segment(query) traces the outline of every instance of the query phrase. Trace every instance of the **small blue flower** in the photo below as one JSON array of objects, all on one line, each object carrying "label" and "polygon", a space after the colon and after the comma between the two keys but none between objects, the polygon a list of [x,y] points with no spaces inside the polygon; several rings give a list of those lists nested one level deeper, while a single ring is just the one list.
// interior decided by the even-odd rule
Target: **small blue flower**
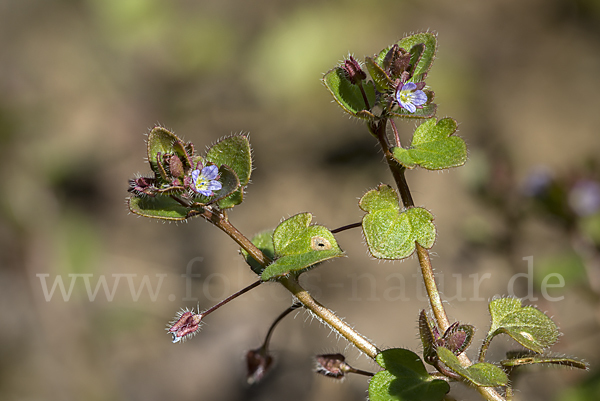
[{"label": "small blue flower", "polygon": [[396,91],[396,99],[400,106],[405,109],[411,113],[415,112],[417,108],[421,108],[427,101],[427,95],[422,90],[418,90],[416,84],[412,82],[408,82],[401,86],[399,85]]},{"label": "small blue flower", "polygon": [[197,169],[192,172],[192,189],[201,194],[209,197],[214,195],[213,191],[217,191],[221,189],[222,185],[217,179],[219,178],[218,169],[216,165],[210,165],[205,167],[201,170]]}]

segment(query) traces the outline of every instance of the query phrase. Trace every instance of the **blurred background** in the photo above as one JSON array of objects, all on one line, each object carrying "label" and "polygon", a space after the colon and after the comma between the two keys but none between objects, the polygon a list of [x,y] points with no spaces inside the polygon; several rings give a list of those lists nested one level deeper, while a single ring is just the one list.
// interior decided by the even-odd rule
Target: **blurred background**
[{"label": "blurred background", "polygon": [[[358,59],[374,54],[411,32],[433,30],[439,33],[438,57],[426,82],[435,90],[439,117],[452,116],[469,147],[470,159],[465,167],[443,172],[412,171],[407,175],[416,203],[434,212],[439,236],[432,255],[451,318],[479,327],[471,358],[489,327],[487,301],[498,294],[516,294],[553,317],[564,334],[553,350],[591,362],[590,373],[554,368],[525,370],[516,382],[517,400],[595,400],[600,390],[600,305],[600,153],[600,4],[596,0],[386,1],[318,1],[2,0],[0,4],[0,167],[3,178],[0,218],[0,400],[314,400],[365,400],[369,380],[352,376],[342,384],[312,373],[314,353],[343,352],[351,365],[375,372],[376,366],[302,311],[281,322],[271,342],[277,365],[261,384],[247,386],[243,354],[259,346],[272,320],[291,303],[291,296],[274,284],[263,285],[208,317],[200,335],[183,344],[172,345],[164,327],[180,308],[207,307],[256,280],[226,236],[199,219],[179,224],[164,224],[129,214],[125,202],[128,178],[150,171],[145,161],[145,136],[154,125],[163,125],[201,149],[230,133],[250,132],[255,168],[244,204],[229,212],[231,221],[247,235],[276,226],[281,219],[306,210],[330,230],[362,219],[357,199],[381,182],[394,182],[363,123],[348,119],[318,80],[350,53]],[[373,261],[368,255],[359,229],[336,236],[349,257],[328,263],[304,276],[305,285],[322,301],[382,348],[397,346],[420,351],[416,322],[420,310],[428,306],[422,295],[416,258],[394,263]],[[494,342],[488,357],[497,361],[517,345],[503,335]],[[479,399],[476,393],[455,385],[452,393],[458,399]],[[415,124],[411,122],[399,124],[406,143]]]}]

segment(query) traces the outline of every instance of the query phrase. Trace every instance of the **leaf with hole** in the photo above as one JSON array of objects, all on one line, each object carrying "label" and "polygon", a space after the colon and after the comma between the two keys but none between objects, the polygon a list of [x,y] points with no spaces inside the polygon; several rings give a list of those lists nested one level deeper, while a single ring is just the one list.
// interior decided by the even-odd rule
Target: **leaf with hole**
[{"label": "leaf with hole", "polygon": [[283,221],[274,231],[273,238],[275,261],[263,271],[261,277],[265,281],[277,278],[292,273],[299,274],[319,263],[334,258],[344,256],[343,252],[339,247],[333,235],[326,227],[319,225],[310,225],[313,215],[309,213],[301,213]]},{"label": "leaf with hole", "polygon": [[415,241],[428,250],[435,243],[436,231],[431,213],[422,208],[416,207],[400,211],[398,195],[390,186],[381,184],[378,188],[366,193],[359,202],[360,209],[368,213],[363,217],[362,226],[370,252],[375,258],[393,260],[403,259],[411,255],[416,248]]}]

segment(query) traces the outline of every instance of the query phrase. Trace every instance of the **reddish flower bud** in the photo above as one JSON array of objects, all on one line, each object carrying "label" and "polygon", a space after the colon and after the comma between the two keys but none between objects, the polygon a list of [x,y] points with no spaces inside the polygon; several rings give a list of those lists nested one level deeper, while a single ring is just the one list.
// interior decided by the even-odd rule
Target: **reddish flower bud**
[{"label": "reddish flower bud", "polygon": [[328,354],[318,355],[315,357],[316,363],[316,372],[325,376],[330,377],[337,379],[343,379],[346,373],[352,369],[345,363],[345,359],[344,355],[337,353],[339,354]]},{"label": "reddish flower bud", "polygon": [[170,323],[170,327],[168,328],[168,332],[172,334],[173,338],[173,344],[182,340],[184,341],[189,338],[196,334],[199,329],[201,320],[203,316],[202,314],[196,314],[191,311],[182,311],[177,314],[176,318],[177,320]]},{"label": "reddish flower bud", "polygon": [[347,74],[349,79],[353,84],[357,84],[362,81],[366,79],[366,75],[360,66],[360,64],[350,55],[349,60],[344,60],[344,64],[342,67]]}]

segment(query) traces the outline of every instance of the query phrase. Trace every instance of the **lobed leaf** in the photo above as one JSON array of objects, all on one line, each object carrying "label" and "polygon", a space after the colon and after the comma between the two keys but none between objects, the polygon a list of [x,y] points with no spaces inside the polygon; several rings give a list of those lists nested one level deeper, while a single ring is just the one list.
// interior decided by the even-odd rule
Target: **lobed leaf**
[{"label": "lobed leaf", "polygon": [[501,333],[506,333],[521,345],[537,353],[541,353],[546,348],[554,344],[558,339],[559,333],[557,328],[553,321],[542,312],[535,308],[530,306],[523,307],[520,299],[510,298],[500,298],[490,302],[489,307],[490,314],[492,318],[492,324],[486,339],[488,342],[495,336]]},{"label": "lobed leaf", "polygon": [[444,118],[437,122],[436,118],[431,118],[419,125],[414,133],[411,145],[408,149],[397,147],[392,149],[393,156],[399,163],[409,169],[419,166],[429,170],[437,170],[460,166],[466,162],[467,158],[466,143],[460,138],[453,135],[457,129],[457,125],[456,121],[450,118]]},{"label": "lobed leaf", "polygon": [[362,226],[370,252],[375,258],[393,260],[403,259],[411,255],[416,247],[415,242],[428,249],[432,247],[435,241],[436,231],[431,213],[422,208],[416,207],[400,211],[398,195],[392,188],[386,185],[380,185],[379,187],[366,193],[359,202],[360,208],[368,213],[363,217]]},{"label": "lobed leaf", "polygon": [[371,401],[441,401],[450,389],[449,385],[445,380],[435,379],[429,375],[423,363],[417,354],[409,350],[398,348],[383,351],[377,355],[376,361],[384,370],[376,374],[369,383],[369,397]]},{"label": "lobed leaf", "polygon": [[287,275],[292,272],[300,273],[320,262],[345,255],[339,247],[333,235],[326,227],[318,225],[310,225],[312,214],[308,213],[301,213],[283,221],[275,230],[273,234],[274,253],[275,261],[263,271],[261,276],[264,281]]},{"label": "lobed leaf", "polygon": [[508,383],[508,378],[504,371],[498,367],[492,364],[483,362],[474,364],[466,368],[461,365],[456,355],[448,349],[441,346],[437,348],[437,353],[438,357],[449,369],[458,374],[476,386],[485,387],[492,387],[503,386]]}]

